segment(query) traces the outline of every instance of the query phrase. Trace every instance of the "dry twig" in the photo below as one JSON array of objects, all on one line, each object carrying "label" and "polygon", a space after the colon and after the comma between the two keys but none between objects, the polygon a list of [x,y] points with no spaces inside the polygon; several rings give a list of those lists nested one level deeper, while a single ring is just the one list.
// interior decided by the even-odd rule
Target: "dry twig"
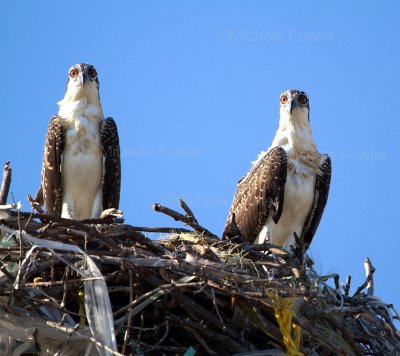
[{"label": "dry twig", "polygon": [[153,210],[159,212],[163,213],[173,218],[174,220],[183,222],[191,227],[200,234],[203,234],[212,238],[218,239],[218,237],[205,228],[199,225],[197,221],[192,212],[184,201],[180,198],[180,204],[187,214],[188,215],[184,215],[179,213],[169,208],[165,207],[158,203],[153,203]]},{"label": "dry twig", "polygon": [[[11,315],[17,324],[22,312],[25,324],[42,319],[47,326],[50,321],[62,327],[57,329],[64,339],[55,349],[65,351],[78,335],[86,321],[80,314],[81,309],[78,294],[86,283],[104,279],[107,283],[108,294],[104,296],[110,299],[119,349],[124,354],[184,354],[190,347],[200,354],[228,355],[238,353],[261,352],[265,354],[286,351],[286,345],[275,317],[275,298],[293,300],[293,308],[286,311],[292,315],[294,323],[300,327],[302,340],[298,351],[307,354],[395,354],[400,352],[400,339],[392,320],[399,317],[393,306],[371,296],[373,268],[369,261],[366,281],[353,297],[349,296],[350,279],[343,288],[336,274],[319,276],[307,259],[302,265],[279,247],[265,244],[253,246],[245,242],[237,244],[219,240],[200,226],[187,206],[182,204],[186,216],[164,207],[160,210],[190,225],[196,232],[175,228],[152,228],[136,227],[105,219],[81,222],[49,216],[45,214],[13,213],[11,219],[0,225],[0,229],[9,234],[28,234],[44,241],[60,242],[60,247],[55,251],[38,247],[24,263],[23,268],[18,268],[18,255],[26,256],[32,245],[26,240],[21,240],[21,250],[17,241],[1,248],[0,269],[4,274],[0,279],[0,320],[0,329],[5,330],[4,315]],[[101,271],[101,276],[88,278],[75,272],[86,268],[86,263],[80,256],[62,251],[62,244],[76,245],[85,250]],[[54,327],[47,334],[46,327],[35,325],[37,345],[41,343],[41,333],[45,333],[46,347],[53,342]],[[149,232],[172,232],[171,238],[158,241],[151,240],[142,233]],[[93,342],[101,347],[101,341],[88,337],[85,342]],[[365,287],[369,288],[369,295],[360,293]],[[18,273],[18,289],[13,288]],[[99,300],[91,300],[91,304],[97,304]]]},{"label": "dry twig", "polygon": [[3,172],[3,178],[1,186],[0,195],[0,205],[4,205],[7,203],[8,195],[11,183],[12,171],[11,166],[9,161],[8,161],[4,163]]}]

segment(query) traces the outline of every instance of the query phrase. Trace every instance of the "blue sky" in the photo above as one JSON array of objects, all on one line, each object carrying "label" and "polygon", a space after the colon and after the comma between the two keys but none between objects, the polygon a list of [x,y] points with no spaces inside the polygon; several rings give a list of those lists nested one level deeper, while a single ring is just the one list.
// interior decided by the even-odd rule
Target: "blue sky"
[{"label": "blue sky", "polygon": [[398,262],[400,238],[396,222],[399,218],[399,189],[396,177],[399,173],[399,119],[397,103],[400,55],[398,18],[400,7],[399,2],[332,2],[224,1],[172,2],[82,1],[78,4],[43,1],[8,2],[2,4],[2,20],[0,24],[0,87],[2,131],[1,163],[10,159],[13,169],[12,194],[28,208],[26,193],[35,193],[38,186],[45,133],[50,117],[58,111],[57,102],[63,98],[69,66],[83,61],[95,65],[99,73],[101,97],[105,114],[114,117],[119,127],[123,170],[121,207],[129,224],[144,226],[183,226],[151,210],[152,203],[157,202],[178,210],[178,198],[183,197],[194,211],[200,223],[219,235],[222,231],[238,179],[245,174],[260,151],[269,147],[278,125],[279,94],[289,88],[304,89],[310,96],[312,130],[319,150],[330,154],[333,161],[333,173],[329,201],[310,251],[321,273],[339,272],[343,283],[348,273],[353,277],[352,292],[364,279],[363,261],[368,255],[376,269],[376,295],[400,308]]}]

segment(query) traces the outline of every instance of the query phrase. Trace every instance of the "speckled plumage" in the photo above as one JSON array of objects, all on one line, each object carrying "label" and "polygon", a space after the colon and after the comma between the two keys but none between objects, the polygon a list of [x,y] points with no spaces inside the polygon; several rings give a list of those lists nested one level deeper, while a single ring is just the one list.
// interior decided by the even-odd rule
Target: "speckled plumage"
[{"label": "speckled plumage", "polygon": [[42,169],[42,188],[45,207],[48,213],[78,220],[99,217],[103,209],[114,208],[118,209],[119,201],[121,172],[118,131],[113,118],[104,118],[99,96],[99,84],[95,68],[88,64],[78,64],[70,68],[67,89],[64,99],[59,102],[59,113],[51,119],[47,133]]},{"label": "speckled plumage", "polygon": [[291,246],[295,247],[294,233],[303,239],[306,249],[311,242],[320,221],[328,196],[331,172],[331,162],[329,156],[319,154],[313,139],[309,119],[309,104],[307,95],[303,91],[293,90],[288,90],[281,95],[280,119],[279,126],[272,144],[268,150],[261,153],[246,176],[239,183],[228,217],[223,236],[228,237],[227,233],[230,229],[231,220],[234,213],[237,226],[243,236],[252,243],[261,243],[268,241],[291,251]]}]

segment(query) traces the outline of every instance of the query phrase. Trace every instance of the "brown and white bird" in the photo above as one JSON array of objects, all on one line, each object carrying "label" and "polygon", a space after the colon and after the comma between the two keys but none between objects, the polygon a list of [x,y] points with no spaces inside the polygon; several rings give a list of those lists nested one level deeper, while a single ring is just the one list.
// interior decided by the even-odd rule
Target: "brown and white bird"
[{"label": "brown and white bird", "polygon": [[103,210],[110,208],[118,209],[120,196],[121,169],[119,140],[117,128],[113,119],[104,117],[99,95],[99,83],[96,69],[92,65],[83,63],[72,66],[68,73],[67,89],[63,100],[58,102],[59,108],[58,115],[52,117],[48,127],[44,151],[41,188],[47,213],[77,220],[99,217]]},{"label": "brown and white bird", "polygon": [[305,92],[297,90],[288,90],[280,95],[280,117],[279,126],[272,144],[268,150],[261,153],[246,176],[239,181],[238,186],[222,237],[227,239],[232,228],[234,220],[242,236],[252,243],[260,244],[265,241],[281,246],[291,253],[292,247],[297,249],[295,234],[304,242],[305,250],[309,246],[317,229],[327,201],[329,190],[331,174],[331,161],[329,156],[319,153],[313,139],[309,118],[310,109],[308,96]]}]

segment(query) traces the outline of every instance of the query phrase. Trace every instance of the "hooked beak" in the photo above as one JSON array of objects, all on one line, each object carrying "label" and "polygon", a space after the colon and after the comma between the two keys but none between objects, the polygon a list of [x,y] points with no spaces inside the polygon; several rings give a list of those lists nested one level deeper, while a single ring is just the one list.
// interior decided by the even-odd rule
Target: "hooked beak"
[{"label": "hooked beak", "polygon": [[82,86],[84,86],[88,79],[88,74],[84,72],[83,73],[79,73],[79,81]]},{"label": "hooked beak", "polygon": [[294,109],[300,106],[299,102],[298,102],[297,98],[293,98],[293,99],[291,103],[290,114],[292,114],[293,109]]}]

